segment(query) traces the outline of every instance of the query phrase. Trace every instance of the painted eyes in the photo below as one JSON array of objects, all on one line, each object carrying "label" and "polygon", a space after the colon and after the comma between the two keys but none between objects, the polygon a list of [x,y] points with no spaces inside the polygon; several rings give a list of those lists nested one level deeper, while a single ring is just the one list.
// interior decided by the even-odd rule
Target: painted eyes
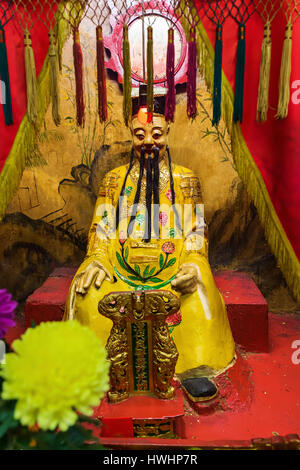
[{"label": "painted eyes", "polygon": [[156,140],[160,138],[162,135],[158,133],[154,133],[152,137]]},{"label": "painted eyes", "polygon": [[[152,136],[152,138],[155,140],[157,140],[162,137],[162,134],[156,132],[156,134],[155,132]],[[145,139],[145,135],[143,134],[136,134],[136,138],[137,136],[138,140],[143,141]]]}]

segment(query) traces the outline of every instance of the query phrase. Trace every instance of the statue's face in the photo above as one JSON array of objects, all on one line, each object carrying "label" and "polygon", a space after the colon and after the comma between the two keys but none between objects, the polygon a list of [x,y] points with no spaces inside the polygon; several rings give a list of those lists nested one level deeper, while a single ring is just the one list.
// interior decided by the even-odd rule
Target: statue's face
[{"label": "statue's face", "polygon": [[161,155],[165,153],[166,148],[167,144],[167,139],[169,127],[163,116],[159,115],[154,115],[151,123],[143,124],[135,117],[132,121],[132,131],[133,145],[138,158],[140,158],[142,148],[144,145],[146,154],[151,154],[153,159],[154,153],[154,148],[158,146]]}]

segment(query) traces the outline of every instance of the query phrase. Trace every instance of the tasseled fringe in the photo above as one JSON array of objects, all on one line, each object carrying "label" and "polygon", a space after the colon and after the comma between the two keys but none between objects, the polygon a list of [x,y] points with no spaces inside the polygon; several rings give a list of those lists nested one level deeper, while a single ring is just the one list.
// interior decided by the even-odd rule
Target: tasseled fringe
[{"label": "tasseled fringe", "polygon": [[148,121],[152,122],[153,107],[154,93],[153,89],[154,85],[154,76],[153,53],[153,31],[151,26],[148,26],[147,31],[147,99],[148,117]]},{"label": "tasseled fringe", "polygon": [[123,113],[124,119],[126,126],[128,126],[131,118],[132,107],[131,92],[132,87],[131,74],[130,48],[128,34],[128,26],[124,23],[123,30],[123,67],[124,71],[123,82]]},{"label": "tasseled fringe", "polygon": [[187,114],[189,118],[195,118],[197,114],[196,93],[196,83],[197,61],[197,52],[196,43],[195,30],[193,27],[190,32],[190,40],[188,46],[188,60],[187,83]]},{"label": "tasseled fringe", "polygon": [[80,41],[79,31],[77,27],[74,31],[73,56],[74,60],[75,75],[76,91],[76,101],[77,123],[79,127],[84,127],[85,122],[85,106],[84,101],[83,78],[83,56]]},{"label": "tasseled fringe", "polygon": [[[209,45],[205,44],[202,38],[199,40],[197,35],[197,48],[199,52],[199,58],[198,60],[200,73],[205,77],[205,81],[209,90],[213,93],[214,79],[214,50],[209,41]],[[232,130],[233,116],[233,106],[234,96],[231,87],[227,88],[222,81],[222,90],[221,113],[222,117],[224,120],[229,133],[231,134]]]},{"label": "tasseled fringe", "polygon": [[166,63],[166,76],[167,80],[168,90],[166,97],[165,118],[167,122],[174,121],[176,102],[175,77],[174,78],[175,73],[174,66],[175,57],[174,36],[174,31],[171,27],[168,32],[167,60]]},{"label": "tasseled fringe", "polygon": [[34,56],[30,34],[27,31],[24,36],[25,54],[25,63],[26,79],[27,101],[27,110],[29,121],[33,124],[36,122],[37,116],[38,100],[37,89],[36,72]]},{"label": "tasseled fringe", "polygon": [[238,121],[242,122],[243,114],[243,102],[244,84],[245,62],[245,25],[241,24],[239,26],[239,37],[237,51],[236,75],[235,82],[235,89],[234,108],[233,117],[234,123]]},{"label": "tasseled fringe", "polygon": [[98,26],[96,29],[97,43],[96,41],[97,59],[97,75],[98,97],[98,111],[99,117],[101,124],[107,120],[107,99],[106,82],[106,78],[104,58],[104,47],[102,31],[102,27]]},{"label": "tasseled fringe", "polygon": [[52,104],[52,117],[54,122],[56,126],[60,125],[61,121],[60,112],[60,100],[59,77],[59,65],[58,54],[55,35],[53,31],[49,31],[49,49],[48,56],[49,54],[50,77],[50,89]]},{"label": "tasseled fringe", "polygon": [[288,109],[290,97],[290,87],[291,65],[292,37],[292,24],[288,23],[286,28],[282,54],[280,74],[279,87],[279,98],[276,117],[278,119],[282,119],[287,117],[288,113]]},{"label": "tasseled fringe", "polygon": [[13,123],[12,105],[11,96],[10,84],[8,63],[7,56],[7,52],[5,40],[5,35],[4,31],[0,28],[0,78],[3,83],[5,88],[1,90],[2,92],[2,99],[4,115],[6,125],[12,125]]},{"label": "tasseled fringe", "polygon": [[[50,103],[50,75],[49,60],[45,60],[37,80],[38,99],[37,122],[32,126],[27,113],[23,118],[16,135],[10,151],[7,157],[0,175],[0,221],[5,215],[7,206],[18,189],[23,172],[28,161],[36,145],[38,131],[44,121],[45,115]],[[59,51],[61,52],[62,47],[68,37],[68,28],[66,23],[60,19],[58,23],[62,25],[58,30],[57,38],[60,45]]]},{"label": "tasseled fringe", "polygon": [[221,116],[221,101],[222,79],[222,51],[223,47],[222,34],[222,29],[223,31],[222,25],[218,25],[216,32],[215,50],[214,63],[214,76],[213,99],[213,117],[212,124],[214,125],[219,123]]},{"label": "tasseled fringe", "polygon": [[265,24],[264,31],[264,38],[262,44],[261,52],[260,73],[260,77],[258,94],[257,109],[257,113],[256,118],[258,122],[264,122],[267,120],[269,97],[269,85],[270,77],[271,55],[272,44],[271,39],[271,25],[269,21]]},{"label": "tasseled fringe", "polygon": [[[300,275],[299,262],[288,239],[275,211],[261,175],[245,142],[241,130],[240,125],[232,125],[233,105],[233,91],[227,79],[223,77],[222,92],[222,100],[221,104],[222,114],[231,138],[232,146],[232,151],[237,171],[256,207],[265,233],[266,238],[276,258],[278,265],[282,271],[286,281],[296,300],[300,303]],[[214,52],[202,23],[199,22],[197,40],[198,40],[199,60],[200,70],[205,79],[208,88],[212,93],[213,87],[214,63],[213,56]]]}]

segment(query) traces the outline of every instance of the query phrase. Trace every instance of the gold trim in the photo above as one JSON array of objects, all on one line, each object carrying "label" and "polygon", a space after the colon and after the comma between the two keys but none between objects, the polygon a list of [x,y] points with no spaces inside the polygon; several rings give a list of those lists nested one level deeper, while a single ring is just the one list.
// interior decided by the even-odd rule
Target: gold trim
[{"label": "gold trim", "polygon": [[[171,339],[166,321],[166,317],[178,311],[180,307],[180,301],[175,295],[168,291],[121,292],[113,292],[107,295],[99,302],[98,309],[101,314],[113,321],[113,326],[106,347],[111,364],[110,373],[110,389],[108,393],[108,398],[110,402],[116,403],[129,397],[129,393],[155,395],[162,399],[173,399],[175,392],[172,382],[178,357],[178,353],[175,345]],[[134,323],[140,334],[139,337],[142,343],[146,339],[142,337],[145,323],[147,331],[148,368],[147,373],[149,385],[146,390],[136,391],[134,385],[133,362],[133,348],[132,327]],[[141,355],[141,366],[144,358]],[[141,344],[141,352],[143,349],[143,344]]]},{"label": "gold trim", "polygon": [[142,249],[149,248],[155,248],[155,249],[159,248],[159,242],[157,243],[148,243],[148,244],[144,242],[140,241],[131,241],[130,243],[130,247],[133,248],[144,248]]},{"label": "gold trim", "polygon": [[[164,191],[169,181],[169,169],[165,161],[163,159],[160,164],[159,167],[160,176],[159,181],[159,189],[160,193]],[[129,179],[133,182],[133,184],[137,187],[139,176],[140,169],[138,160],[134,164],[132,169],[129,175]],[[145,201],[146,185],[146,176],[144,172],[141,187],[141,194],[140,201],[143,202]]]},{"label": "gold trim", "polygon": [[176,436],[174,430],[174,418],[167,418],[169,419],[154,420],[150,419],[140,420],[135,419],[133,422],[134,437],[141,438],[149,438],[153,437],[158,438],[175,438]]},{"label": "gold trim", "polygon": [[129,262],[132,263],[138,263],[142,264],[149,263],[153,262],[154,263],[158,262],[158,256],[144,255],[135,255],[137,256],[132,256],[129,258]]}]

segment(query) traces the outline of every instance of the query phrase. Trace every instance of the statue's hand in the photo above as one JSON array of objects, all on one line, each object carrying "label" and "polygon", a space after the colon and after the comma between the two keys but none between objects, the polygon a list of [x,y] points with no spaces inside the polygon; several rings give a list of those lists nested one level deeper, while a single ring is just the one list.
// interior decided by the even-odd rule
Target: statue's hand
[{"label": "statue's hand", "polygon": [[86,294],[90,286],[94,284],[96,288],[100,288],[101,285],[106,276],[106,274],[97,261],[92,261],[87,267],[84,271],[77,275],[75,279],[73,284],[75,292],[83,295]]},{"label": "statue's hand", "polygon": [[94,283],[95,287],[100,288],[101,285],[106,276],[105,272],[97,262],[98,261],[92,261],[86,268],[86,269],[76,276],[73,283],[70,294],[68,307],[69,313],[69,319],[74,319],[75,313],[75,303],[76,293],[84,295],[88,290],[90,286]]},{"label": "statue's hand", "polygon": [[174,279],[171,283],[173,289],[178,291],[182,294],[190,294],[196,291],[198,286],[199,280],[198,273],[196,267],[191,265],[181,265]]}]

